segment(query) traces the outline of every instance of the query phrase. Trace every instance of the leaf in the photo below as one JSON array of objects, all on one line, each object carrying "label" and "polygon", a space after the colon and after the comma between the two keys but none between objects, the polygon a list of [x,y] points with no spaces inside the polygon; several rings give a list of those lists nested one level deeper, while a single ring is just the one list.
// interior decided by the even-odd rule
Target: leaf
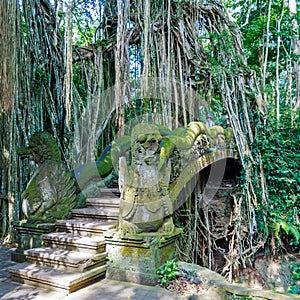
[{"label": "leaf", "polygon": [[274,233],[276,238],[279,238],[279,234],[281,227],[286,234],[291,234],[296,240],[298,242],[300,238],[300,233],[296,226],[289,224],[288,223],[283,221],[279,221],[279,222],[274,223],[272,227],[273,227]]}]

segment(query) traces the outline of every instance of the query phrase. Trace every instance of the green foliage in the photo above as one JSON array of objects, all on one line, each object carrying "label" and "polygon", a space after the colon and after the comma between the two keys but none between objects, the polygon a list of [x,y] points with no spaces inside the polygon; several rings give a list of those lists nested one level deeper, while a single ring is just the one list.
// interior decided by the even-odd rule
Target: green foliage
[{"label": "green foliage", "polygon": [[291,278],[294,283],[297,283],[294,285],[292,285],[288,287],[288,292],[294,294],[300,294],[300,285],[296,284],[300,281],[300,265],[299,263],[294,263],[296,264],[292,264],[291,270],[292,268],[292,278]]},{"label": "green foliage", "polygon": [[300,281],[300,265],[299,263],[297,264],[293,264],[292,267],[293,280],[296,281]]},{"label": "green foliage", "polygon": [[101,9],[102,5],[101,1],[97,0],[85,0],[76,5],[72,11],[73,15],[73,21],[78,35],[75,44],[78,45],[84,45],[95,44],[99,43],[99,34],[98,32],[101,21]]},{"label": "green foliage", "polygon": [[[289,76],[288,65],[298,61],[293,50],[293,39],[299,35],[293,24],[293,18],[296,18],[299,25],[299,13],[294,16],[291,15],[286,1],[276,0],[271,1],[271,6],[269,6],[270,1],[238,0],[223,0],[224,4],[235,19],[241,30],[243,37],[243,45],[248,65],[251,69],[256,71],[256,73],[266,77],[262,92],[266,94],[266,99],[270,102],[274,101],[274,95],[276,71],[279,70],[280,92],[283,101],[286,97],[285,105],[288,106],[289,102],[288,98],[292,99],[296,94],[296,80],[293,79],[291,88],[289,85]],[[268,20],[269,7],[270,9],[270,19],[268,23]],[[277,50],[278,42],[280,38],[280,46]],[[277,62],[277,54],[279,54],[279,59]],[[281,20],[279,29],[279,20]],[[279,48],[279,53],[276,52]]]},{"label": "green foliage", "polygon": [[289,286],[288,288],[288,292],[292,294],[300,294],[300,287],[298,286]]},{"label": "green foliage", "polygon": [[34,78],[35,82],[39,84],[40,85],[45,84],[49,81],[50,77],[50,74],[43,70],[41,67],[37,66],[35,70],[34,68]]},{"label": "green foliage", "polygon": [[[277,240],[285,243],[297,250],[300,238],[300,226],[299,222],[300,214],[300,175],[299,171],[300,151],[300,128],[292,126],[291,119],[286,118],[281,126],[276,123],[271,115],[266,121],[267,126],[258,127],[258,133],[255,143],[252,145],[254,154],[260,152],[262,156],[262,161],[268,192],[269,202],[267,206],[262,208],[267,217],[267,228]],[[262,228],[266,228],[263,223]]]},{"label": "green foliage", "polygon": [[252,296],[248,297],[249,296],[244,296],[236,295],[234,294],[231,299],[234,300],[250,300],[254,298]]},{"label": "green foliage", "polygon": [[159,274],[159,284],[162,286],[166,286],[172,280],[176,279],[179,274],[179,268],[177,264],[174,259],[172,260],[167,260],[165,263],[165,264],[158,268],[157,273],[158,276]]},{"label": "green foliage", "polygon": [[300,234],[298,228],[295,226],[287,223],[281,220],[278,220],[278,216],[275,217],[277,217],[274,222],[274,223],[271,224],[271,226],[274,232],[275,237],[278,238],[280,237],[280,230],[282,229],[285,234],[289,234],[295,238],[297,242],[299,242],[300,236]]}]

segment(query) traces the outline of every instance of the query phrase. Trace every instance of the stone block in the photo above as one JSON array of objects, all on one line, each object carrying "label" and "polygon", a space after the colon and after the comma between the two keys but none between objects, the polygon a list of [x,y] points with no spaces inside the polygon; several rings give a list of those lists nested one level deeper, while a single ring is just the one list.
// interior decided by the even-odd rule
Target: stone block
[{"label": "stone block", "polygon": [[55,225],[51,223],[37,224],[28,223],[25,219],[21,221],[13,222],[13,228],[16,234],[17,238],[17,242],[18,246],[16,250],[12,252],[11,257],[12,261],[19,262],[24,262],[25,260],[24,250],[41,247],[43,243],[42,235],[55,231]]},{"label": "stone block", "polygon": [[28,261],[11,267],[7,270],[10,272],[12,280],[15,281],[35,286],[39,286],[51,290],[63,290],[70,293],[89,285],[102,279],[104,276],[106,269],[106,265],[101,266],[92,269],[85,272],[75,272],[64,270],[55,269],[44,266],[33,264],[29,264]]},{"label": "stone block", "polygon": [[181,230],[177,229],[174,233],[170,234],[152,233],[146,233],[122,236],[116,231],[106,233],[106,249],[109,261],[106,278],[137,283],[147,285],[156,285],[158,278],[156,274],[157,269],[167,261],[173,259],[175,255],[175,242],[177,238],[181,233]]}]

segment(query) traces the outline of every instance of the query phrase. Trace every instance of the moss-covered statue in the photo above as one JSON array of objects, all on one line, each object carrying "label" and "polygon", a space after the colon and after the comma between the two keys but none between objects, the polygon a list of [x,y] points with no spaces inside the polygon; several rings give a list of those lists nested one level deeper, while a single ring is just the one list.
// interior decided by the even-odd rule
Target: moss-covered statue
[{"label": "moss-covered statue", "polygon": [[119,184],[121,193],[119,229],[124,233],[134,234],[144,232],[158,231],[164,233],[172,233],[174,229],[172,214],[172,203],[168,194],[168,188],[170,172],[169,167],[159,171],[158,169],[160,150],[159,144],[163,138],[155,125],[139,124],[133,128],[131,139],[131,145],[132,163],[128,168],[125,157],[120,158]]},{"label": "moss-covered statue", "polygon": [[[225,130],[218,125],[208,129],[205,124],[198,122],[192,122],[187,127],[171,131],[160,126],[144,124],[138,124],[133,128],[131,136],[131,164],[124,156],[119,159],[119,185],[121,192],[121,196],[119,220],[119,231],[123,234],[133,234],[149,232],[158,232],[168,234],[174,232],[174,226],[172,216],[173,210],[172,187],[170,184],[176,181],[181,171],[192,161],[197,159],[204,154],[215,149],[223,149],[230,142],[232,135],[232,130]],[[171,171],[173,178],[170,178]]]},{"label": "moss-covered statue", "polygon": [[64,218],[69,214],[71,209],[77,206],[78,202],[77,198],[75,181],[67,169],[65,165],[61,160],[59,149],[53,137],[48,132],[41,132],[33,135],[29,142],[28,147],[18,149],[18,154],[22,156],[28,156],[36,162],[37,167],[25,190],[22,195],[22,209],[26,219],[30,222],[52,222],[59,218]]}]

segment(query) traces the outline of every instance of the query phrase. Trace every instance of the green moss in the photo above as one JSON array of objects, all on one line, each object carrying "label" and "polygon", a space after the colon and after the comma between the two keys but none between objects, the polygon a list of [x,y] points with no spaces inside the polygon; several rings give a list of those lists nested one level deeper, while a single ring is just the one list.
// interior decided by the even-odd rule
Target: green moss
[{"label": "green moss", "polygon": [[60,151],[53,136],[50,133],[46,132],[39,132],[37,133],[36,133],[30,138],[29,143],[27,147],[19,148],[17,150],[18,155],[23,156],[28,156],[32,157],[35,161],[35,162],[40,163],[46,160],[62,161],[61,160]]}]

